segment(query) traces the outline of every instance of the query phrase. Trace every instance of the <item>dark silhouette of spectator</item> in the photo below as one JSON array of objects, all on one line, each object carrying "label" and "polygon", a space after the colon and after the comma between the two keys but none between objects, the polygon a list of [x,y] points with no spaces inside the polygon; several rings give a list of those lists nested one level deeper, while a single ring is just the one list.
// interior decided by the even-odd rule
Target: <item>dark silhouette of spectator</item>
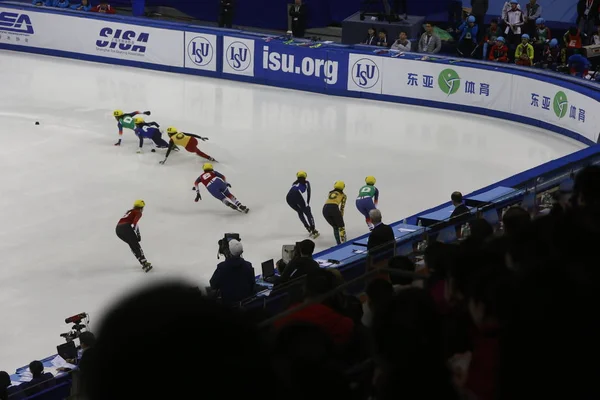
[{"label": "dark silhouette of spectator", "polygon": [[[407,257],[403,256],[394,256],[388,260],[388,268],[394,270],[415,274],[415,266],[413,262]],[[393,286],[395,292],[412,286],[414,281],[413,277],[404,276],[390,273],[390,280]]]},{"label": "dark silhouette of spectator", "polygon": [[32,380],[22,385],[22,389],[28,397],[36,394],[54,386],[55,386],[56,382],[53,375],[50,373],[44,373],[44,367],[41,361],[34,360],[29,365],[29,369],[33,377]]},{"label": "dark silhouette of spectator", "polygon": [[[257,330],[254,320],[249,316],[205,298],[199,290],[183,283],[164,283],[134,293],[109,310],[100,325],[95,346],[95,360],[85,383],[89,400],[160,399],[187,399],[197,397],[202,392],[202,397],[228,399],[238,397],[241,389],[248,398],[272,399],[279,391],[277,379],[269,382],[269,390],[265,390],[265,378],[273,375],[262,339],[265,335]],[[183,379],[175,381],[168,379],[152,379],[153,375],[147,367],[152,365],[175,366],[182,371],[195,371],[200,374],[195,379]],[[135,368],[122,368],[124,360],[130,360]]]},{"label": "dark silhouette of spectator", "polygon": [[393,298],[394,294],[394,289],[392,285],[388,280],[381,278],[377,278],[368,283],[366,290],[367,299],[363,304],[363,313],[362,324],[367,327],[372,327],[373,315]]},{"label": "dark silhouette of spectator", "polygon": [[451,376],[447,367],[442,344],[442,328],[440,315],[437,313],[434,301],[423,289],[411,288],[398,292],[389,303],[375,314],[372,329],[376,347],[376,356],[377,368],[373,379],[376,393],[376,398],[380,400],[396,399],[400,397],[408,399],[459,399],[451,381]]},{"label": "dark silhouette of spectator", "polygon": [[299,243],[299,254],[291,260],[285,268],[283,273],[277,283],[285,283],[289,281],[306,275],[312,271],[321,269],[319,265],[312,257],[315,247],[315,243],[311,240],[307,239]]},{"label": "dark silhouette of spectator", "polygon": [[292,30],[293,36],[299,38],[303,38],[305,34],[305,30],[307,25],[307,6],[302,3],[302,0],[295,0],[294,5],[290,8],[289,15],[292,19]]},{"label": "dark silhouette of spectator", "polygon": [[452,204],[455,208],[450,217],[450,218],[454,218],[465,214],[469,214],[470,213],[469,208],[465,205],[463,203],[463,197],[461,193],[457,191],[452,193],[451,198]]},{"label": "dark silhouette of spectator", "polygon": [[227,257],[225,261],[219,263],[210,280],[210,285],[212,289],[219,291],[221,299],[224,304],[234,304],[251,296],[254,294],[255,278],[254,270],[251,263],[242,258],[243,247],[240,241],[233,239],[229,241],[229,246],[231,257]]},{"label": "dark silhouette of spectator", "polygon": [[583,208],[588,207],[598,207],[600,204],[600,167],[596,166],[588,166],[579,172],[576,177],[573,189],[573,199],[576,205]]},{"label": "dark silhouette of spectator", "polygon": [[504,234],[510,236],[514,236],[523,231],[531,222],[531,217],[528,211],[518,206],[513,206],[508,209],[504,214],[502,218],[502,222],[503,226]]},{"label": "dark silhouette of spectator", "polygon": [[363,44],[375,46],[377,43],[378,38],[376,29],[373,27],[369,27],[368,29],[367,36]]},{"label": "dark silhouette of spectator", "polygon": [[352,319],[342,315],[329,306],[318,301],[319,297],[331,291],[335,288],[335,279],[334,275],[327,271],[322,269],[318,269],[307,274],[305,286],[306,298],[303,304],[294,304],[291,309],[298,308],[298,310],[277,320],[274,325],[279,329],[291,323],[301,322],[314,324],[328,333],[336,345],[344,345],[349,344],[353,336],[354,326]]},{"label": "dark silhouette of spectator", "polygon": [[234,13],[234,7],[235,5],[233,0],[220,0],[219,5],[219,9],[218,26],[221,27],[232,28],[233,17]]},{"label": "dark silhouette of spectator", "polygon": [[555,202],[552,207],[549,214],[555,216],[563,213],[568,210],[571,206],[571,198],[573,193],[574,183],[573,179],[569,178],[562,182],[561,182],[557,191],[555,194]]},{"label": "dark silhouette of spectator", "polygon": [[273,364],[276,378],[285,383],[286,398],[297,399],[319,399],[328,400],[336,398],[350,398],[349,384],[344,377],[344,366],[337,358],[337,351],[330,335],[321,328],[310,323],[293,323],[282,328],[278,333],[275,340],[273,355]]},{"label": "dark silhouette of spectator", "polygon": [[19,386],[11,386],[11,382],[10,375],[5,371],[0,371],[0,400],[8,400],[10,396],[10,400],[19,400],[24,398],[23,394],[20,391]]},{"label": "dark silhouette of spectator", "polygon": [[599,14],[600,2],[597,0],[580,0],[577,4],[577,17],[576,21],[578,26],[579,31],[585,35],[585,44],[590,44],[594,32],[594,28],[597,22]]},{"label": "dark silhouette of spectator", "polygon": [[393,230],[390,226],[383,223],[381,213],[379,209],[374,209],[369,212],[369,215],[374,227],[369,236],[367,243],[367,249],[371,255],[374,252],[384,252],[392,250],[395,244],[395,238]]}]

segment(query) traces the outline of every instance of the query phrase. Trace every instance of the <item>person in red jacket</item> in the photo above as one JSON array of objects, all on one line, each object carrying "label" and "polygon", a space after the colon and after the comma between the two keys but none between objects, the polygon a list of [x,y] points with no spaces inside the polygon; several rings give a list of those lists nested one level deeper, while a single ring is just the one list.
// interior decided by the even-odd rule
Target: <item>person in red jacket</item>
[{"label": "person in red jacket", "polygon": [[335,278],[333,274],[323,269],[310,271],[306,278],[305,288],[306,292],[306,298],[304,303],[293,305],[292,308],[298,308],[298,310],[278,320],[274,324],[276,328],[281,328],[289,324],[299,322],[312,324],[319,327],[328,334],[336,345],[344,345],[350,342],[354,332],[354,322],[349,318],[338,313],[326,304],[320,303],[313,303],[315,298],[327,293],[335,288]]},{"label": "person in red jacket", "polygon": [[116,228],[116,235],[123,241],[129,245],[131,250],[142,266],[143,269],[146,273],[152,269],[152,265],[146,259],[143,251],[139,243],[141,240],[141,236],[139,230],[138,223],[141,218],[146,203],[142,200],[136,200],[134,203],[133,208],[127,211],[125,215],[118,221]]},{"label": "person in red jacket", "polygon": [[496,43],[492,47],[489,54],[488,58],[490,61],[501,62],[508,62],[508,48],[505,43],[505,39],[501,36],[496,39]]},{"label": "person in red jacket", "polygon": [[90,9],[91,12],[105,13],[110,14],[114,14],[116,13],[115,9],[110,6],[110,5],[106,3],[102,3]]}]

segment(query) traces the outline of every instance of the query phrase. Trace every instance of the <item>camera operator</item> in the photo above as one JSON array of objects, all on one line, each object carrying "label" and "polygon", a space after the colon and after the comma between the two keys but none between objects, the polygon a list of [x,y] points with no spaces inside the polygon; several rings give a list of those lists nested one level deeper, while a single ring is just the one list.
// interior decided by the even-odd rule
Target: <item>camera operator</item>
[{"label": "camera operator", "polygon": [[251,263],[242,258],[243,248],[242,243],[238,240],[232,239],[227,242],[229,250],[224,252],[226,260],[218,264],[217,268],[210,280],[210,287],[214,290],[219,291],[222,302],[226,304],[232,305],[249,297],[254,294],[255,279],[254,270]]},{"label": "camera operator", "polygon": [[219,0],[220,5],[219,9],[218,26],[221,27],[232,28],[232,24],[234,8],[234,0]]}]

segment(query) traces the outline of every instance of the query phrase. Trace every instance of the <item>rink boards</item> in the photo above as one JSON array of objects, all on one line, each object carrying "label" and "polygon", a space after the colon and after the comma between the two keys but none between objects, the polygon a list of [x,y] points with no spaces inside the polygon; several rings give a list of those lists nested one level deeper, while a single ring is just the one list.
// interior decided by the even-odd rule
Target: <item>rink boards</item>
[{"label": "rink boards", "polygon": [[587,144],[598,143],[600,112],[598,85],[589,82],[514,66],[498,68],[496,64],[439,57],[426,60],[419,54],[377,54],[365,46],[347,46],[322,43],[312,47],[286,43],[282,40],[240,31],[203,28],[196,26],[130,17],[84,13],[72,11],[7,5],[0,8],[0,48],[107,63],[228,79],[329,94],[373,99],[467,112],[525,123],[569,136]]}]

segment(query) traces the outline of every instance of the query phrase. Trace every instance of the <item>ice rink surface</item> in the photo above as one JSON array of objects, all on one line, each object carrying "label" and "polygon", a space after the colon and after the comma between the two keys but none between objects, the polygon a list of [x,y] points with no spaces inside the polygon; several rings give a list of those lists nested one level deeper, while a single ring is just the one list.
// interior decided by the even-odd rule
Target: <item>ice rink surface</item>
[{"label": "ice rink surface", "polygon": [[[381,193],[380,206],[386,222],[393,222],[448,200],[452,191],[469,192],[529,168],[583,148],[583,144],[522,125],[496,119],[388,103],[321,95],[268,87],[2,51],[0,55],[0,132],[0,297],[2,326],[0,330],[0,368],[10,372],[32,360],[53,354],[68,328],[63,319],[79,312],[91,313],[92,324],[100,319],[103,310],[132,288],[159,279],[182,277],[205,286],[216,265],[217,242],[225,232],[240,232],[246,257],[260,274],[260,261],[279,257],[281,246],[307,237],[303,227],[284,199],[298,169],[306,170],[313,189],[312,207],[321,236],[317,241],[318,251],[334,245],[334,239],[321,214],[322,205],[335,180],[345,180],[349,198],[346,211],[347,237],[353,238],[369,231],[353,203],[366,175],[375,175]],[[136,154],[137,141],[132,131],[125,131],[122,147],[113,147],[118,135],[112,110],[148,110],[165,131],[169,125],[210,138],[200,148],[221,162],[214,167],[228,177],[233,193],[252,210],[247,216],[230,210],[203,190],[203,201],[194,204],[193,182],[201,171],[202,159],[184,151],[172,154],[165,166],[159,165],[163,152]],[[145,275],[126,245],[115,236],[114,225],[138,197],[148,204],[140,224],[143,250],[156,269]]]}]

